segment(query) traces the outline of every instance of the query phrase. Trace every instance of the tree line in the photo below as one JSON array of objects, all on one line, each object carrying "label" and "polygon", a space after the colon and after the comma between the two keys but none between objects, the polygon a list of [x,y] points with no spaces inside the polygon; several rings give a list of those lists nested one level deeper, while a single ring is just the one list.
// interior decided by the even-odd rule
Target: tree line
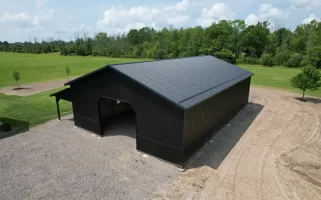
[{"label": "tree line", "polygon": [[205,55],[212,55],[232,63],[262,64],[267,66],[280,65],[291,67],[298,67],[310,65],[321,68],[321,22],[313,21],[308,24],[299,24],[293,31],[283,27],[276,27],[271,31],[269,22],[259,22],[255,25],[247,26],[243,20],[221,20],[206,28],[198,26],[193,28],[183,28],[177,29],[171,26],[158,30],[152,28],[146,27],[139,29],[132,29],[126,34],[109,36],[107,33],[100,32],[91,37],[85,32],[82,35],[78,34],[70,41],[53,40],[39,41],[35,38],[33,42],[16,43],[0,42],[0,51],[27,53],[44,53],[59,52],[64,56],[74,55],[87,56],[129,57],[134,58],[149,58],[158,59],[182,57]]}]

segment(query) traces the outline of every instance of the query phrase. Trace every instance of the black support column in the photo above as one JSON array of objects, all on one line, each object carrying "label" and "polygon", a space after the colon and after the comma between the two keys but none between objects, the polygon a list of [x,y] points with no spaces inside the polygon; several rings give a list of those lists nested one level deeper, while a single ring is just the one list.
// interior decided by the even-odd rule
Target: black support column
[{"label": "black support column", "polygon": [[61,120],[60,114],[59,103],[60,98],[57,98],[56,96],[56,102],[58,117],[58,119]]}]

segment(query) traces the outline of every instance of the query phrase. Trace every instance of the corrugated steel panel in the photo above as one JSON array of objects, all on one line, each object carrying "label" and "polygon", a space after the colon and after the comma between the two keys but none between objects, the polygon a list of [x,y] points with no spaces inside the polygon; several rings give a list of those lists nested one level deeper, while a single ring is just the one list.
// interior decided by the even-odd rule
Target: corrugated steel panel
[{"label": "corrugated steel panel", "polygon": [[[196,57],[148,62],[111,65],[111,67],[128,76],[152,90],[181,106],[188,108],[198,103],[215,94],[221,90],[240,81],[240,77],[244,79],[252,75],[252,73],[221,60],[218,59],[212,56],[205,56],[201,57]],[[188,100],[197,96],[201,96],[190,101]],[[219,85],[221,89],[216,89]],[[207,95],[202,95],[203,93],[207,93]],[[236,82],[235,79],[239,79]]]},{"label": "corrugated steel panel", "polygon": [[228,81],[209,90],[197,95],[187,99],[181,102],[181,105],[186,108],[190,108],[194,106],[196,106],[204,101],[225,90],[242,81],[246,78],[249,78],[248,75],[242,75],[242,76],[232,79],[234,80]]},{"label": "corrugated steel panel", "polygon": [[241,110],[248,102],[249,93],[250,85],[250,78],[245,80],[212,97],[185,112],[183,137],[184,155],[185,159],[186,159],[203,145],[213,133],[213,130],[221,128],[223,126]]}]

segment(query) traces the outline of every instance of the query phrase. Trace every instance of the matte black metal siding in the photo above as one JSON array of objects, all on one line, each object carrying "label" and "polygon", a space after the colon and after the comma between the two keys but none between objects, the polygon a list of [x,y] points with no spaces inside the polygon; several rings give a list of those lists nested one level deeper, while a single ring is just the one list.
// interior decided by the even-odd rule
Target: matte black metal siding
[{"label": "matte black metal siding", "polygon": [[137,135],[154,141],[160,143],[177,148],[181,148],[181,135],[183,127],[183,120],[184,112],[178,108],[171,104],[160,98],[156,95],[147,91],[142,87],[136,84],[130,80],[124,80],[125,84],[121,86],[121,98],[130,103],[133,107],[136,112],[137,130]]},{"label": "matte black metal siding", "polygon": [[[116,99],[130,103],[136,112],[137,130],[137,136],[150,140],[157,143],[181,150],[182,145],[181,140],[184,112],[175,106],[151,92],[147,91],[144,87],[129,79],[113,71],[109,71],[101,74],[97,74],[86,81],[77,82],[71,85],[71,88],[78,93],[73,102],[74,115],[78,116],[82,120],[81,124],[85,124],[85,118],[88,119],[86,124],[97,127],[87,127],[88,130],[96,130],[99,125],[99,116],[98,105],[100,97],[104,97]],[[85,125],[79,125],[84,128]],[[93,124],[97,121],[97,125]]]},{"label": "matte black metal siding", "polygon": [[184,121],[183,141],[184,151],[184,155],[185,159],[188,159],[190,155],[199,149],[207,140],[211,135],[212,137],[213,130],[220,128],[224,125],[240,111],[248,102],[249,93],[250,85],[251,78],[247,78],[249,79],[244,80],[211,98],[191,108],[185,112]]}]

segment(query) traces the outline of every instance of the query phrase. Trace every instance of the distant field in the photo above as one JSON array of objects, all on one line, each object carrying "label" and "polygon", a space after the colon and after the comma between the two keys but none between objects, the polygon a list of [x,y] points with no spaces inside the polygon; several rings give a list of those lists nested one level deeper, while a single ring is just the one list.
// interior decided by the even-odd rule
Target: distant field
[{"label": "distant field", "polygon": [[58,79],[66,78],[65,72],[65,68],[68,64],[71,70],[71,76],[77,76],[85,74],[91,71],[109,64],[139,61],[144,60],[142,59],[110,58],[104,57],[94,57],[90,56],[86,57],[74,56],[60,56],[59,53],[49,54],[24,54],[14,53],[0,52],[0,87],[11,86],[15,83],[14,82],[12,76],[12,72],[15,70],[21,73],[21,84],[35,82]]},{"label": "distant field", "polygon": [[[302,69],[295,68],[277,67],[265,67],[258,65],[248,65],[240,64],[239,66],[252,72],[255,74],[252,78],[252,80],[251,84],[259,86],[276,88],[288,90],[295,92],[299,92],[301,91],[291,86],[291,79],[294,75],[298,74],[301,70]],[[321,97],[321,90],[316,90],[318,91],[310,92],[312,91],[307,91],[307,95],[317,96]]]},{"label": "distant field", "polygon": [[[66,78],[65,72],[65,68],[68,64],[71,70],[71,76],[80,76],[108,64],[130,62],[140,61],[149,59],[135,59],[119,58],[97,57],[87,56],[89,57],[71,56],[60,56],[59,53],[49,54],[25,54],[0,52],[0,87],[12,86],[14,82],[11,74],[14,69],[21,73],[21,84],[42,81]],[[252,79],[252,84],[257,86],[270,87],[284,89],[296,92],[300,92],[300,91],[292,87],[290,81],[291,77],[300,72],[300,69],[287,68],[283,67],[265,67],[258,65],[248,65],[240,64],[241,67],[255,73],[255,75]],[[317,96],[321,96],[321,91],[316,91],[312,92],[308,91],[307,94]]]}]

